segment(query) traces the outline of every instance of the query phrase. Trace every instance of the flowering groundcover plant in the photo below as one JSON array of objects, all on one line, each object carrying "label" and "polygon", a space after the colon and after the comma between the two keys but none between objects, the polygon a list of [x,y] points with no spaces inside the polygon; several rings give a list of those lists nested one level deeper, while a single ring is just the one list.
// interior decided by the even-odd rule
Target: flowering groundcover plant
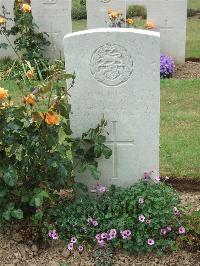
[{"label": "flowering groundcover plant", "polygon": [[172,76],[174,72],[174,67],[175,69],[174,61],[171,57],[167,55],[161,54],[160,57],[160,77],[163,78],[167,78],[172,77]]},{"label": "flowering groundcover plant", "polygon": [[[60,238],[66,240],[66,247],[71,251],[78,249],[78,246],[86,247],[88,244],[102,248],[110,247],[123,249],[130,252],[150,252],[154,251],[160,253],[167,251],[176,249],[176,240],[186,232],[183,222],[181,210],[179,208],[179,199],[177,194],[174,189],[155,179],[152,180],[151,175],[145,174],[145,178],[133,186],[126,188],[118,188],[113,186],[104,192],[98,192],[97,198],[87,196],[84,198],[80,198],[74,203],[70,205],[67,201],[56,207],[52,216],[52,220]],[[70,242],[72,237],[76,237],[76,243]]]}]

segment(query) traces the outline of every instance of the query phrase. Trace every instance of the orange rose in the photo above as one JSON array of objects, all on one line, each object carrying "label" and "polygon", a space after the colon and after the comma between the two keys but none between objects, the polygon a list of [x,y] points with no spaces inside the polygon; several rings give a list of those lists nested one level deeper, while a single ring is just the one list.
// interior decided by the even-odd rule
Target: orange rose
[{"label": "orange rose", "polygon": [[0,17],[0,26],[4,25],[6,22],[6,21],[5,17],[1,16]]},{"label": "orange rose", "polygon": [[36,101],[35,96],[32,94],[31,94],[26,97],[24,97],[24,103],[31,105],[34,105]]},{"label": "orange rose", "polygon": [[58,125],[59,123],[59,115],[55,112],[50,112],[52,111],[45,113],[44,118],[45,116],[45,122],[50,125]]},{"label": "orange rose", "polygon": [[147,21],[147,24],[146,22],[145,26],[148,30],[151,29],[155,28],[155,23],[152,21]]},{"label": "orange rose", "polygon": [[35,72],[35,68],[33,66],[31,69],[27,71],[26,76],[30,79],[32,79]]},{"label": "orange rose", "polygon": [[117,12],[111,12],[109,15],[110,18],[115,19],[119,16],[119,13]]},{"label": "orange rose", "polygon": [[22,7],[22,11],[25,13],[30,13],[31,11],[31,6],[28,4],[23,4]]},{"label": "orange rose", "polygon": [[0,88],[0,100],[5,100],[3,99],[7,98],[8,94],[7,90],[3,89],[5,88]]},{"label": "orange rose", "polygon": [[130,18],[127,19],[127,24],[129,25],[133,25],[134,24],[134,20]]}]

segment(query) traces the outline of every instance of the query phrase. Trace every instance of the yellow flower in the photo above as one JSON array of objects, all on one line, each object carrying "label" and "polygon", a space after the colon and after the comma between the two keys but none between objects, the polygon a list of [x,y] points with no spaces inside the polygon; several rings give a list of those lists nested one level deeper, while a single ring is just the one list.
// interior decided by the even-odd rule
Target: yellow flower
[{"label": "yellow flower", "polygon": [[0,100],[5,100],[3,99],[7,98],[8,94],[8,91],[3,88],[0,88]]},{"label": "yellow flower", "polygon": [[147,24],[146,22],[145,26],[148,30],[151,29],[155,28],[155,23],[152,21],[147,21]]},{"label": "yellow flower", "polygon": [[35,68],[33,66],[31,69],[26,72],[26,76],[30,79],[32,79],[35,72]]},{"label": "yellow flower", "polygon": [[22,7],[22,11],[25,13],[30,13],[31,11],[31,6],[28,4],[23,4]]},{"label": "yellow flower", "polygon": [[130,18],[127,19],[127,24],[129,25],[133,25],[134,24],[134,20]]},{"label": "yellow flower", "polygon": [[5,17],[1,16],[0,17],[0,26],[4,25],[6,22],[6,21]]},{"label": "yellow flower", "polygon": [[53,125],[58,125],[59,123],[59,115],[55,112],[48,112],[44,114],[45,122],[50,125],[52,124]]},{"label": "yellow flower", "polygon": [[35,104],[36,100],[34,95],[32,94],[30,94],[26,97],[24,97],[24,103],[28,104],[32,105],[31,106]]}]

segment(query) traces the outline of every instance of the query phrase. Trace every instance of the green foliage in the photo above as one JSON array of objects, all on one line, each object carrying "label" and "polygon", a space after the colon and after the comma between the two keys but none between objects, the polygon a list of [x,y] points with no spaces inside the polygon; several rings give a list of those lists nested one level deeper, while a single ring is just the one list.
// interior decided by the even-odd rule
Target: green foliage
[{"label": "green foliage", "polygon": [[97,248],[94,252],[93,257],[95,261],[95,266],[111,266],[112,264],[113,254],[113,250],[111,246],[106,247],[105,249],[101,249]]},{"label": "green foliage", "polygon": [[[154,181],[141,181],[128,188],[117,188],[112,186],[108,192],[103,193],[95,198],[88,195],[81,199],[78,199],[74,204],[70,205],[68,201],[62,203],[62,205],[57,205],[52,213],[54,223],[60,238],[68,242],[73,235],[78,239],[78,243],[89,243],[93,245],[97,245],[96,234],[108,233],[111,229],[115,229],[117,233],[116,237],[109,241],[105,242],[105,247],[110,245],[116,249],[121,248],[130,252],[150,252],[155,251],[159,253],[176,249],[176,239],[179,234],[177,229],[183,224],[182,216],[176,216],[173,211],[174,207],[178,206],[179,200],[177,193],[170,187],[162,183],[154,183]],[[124,230],[131,230],[132,234],[128,239],[123,239],[121,233]],[[173,229],[162,236],[160,230],[169,226]],[[97,221],[98,226],[94,226],[87,220],[91,217],[93,221]],[[148,239],[154,239],[155,244],[151,246],[147,244]],[[145,216],[145,222],[138,221],[140,214]],[[144,199],[143,205],[139,201],[140,197]],[[150,219],[150,223],[146,222]]]},{"label": "green foliage", "polygon": [[195,251],[200,249],[200,211],[195,211],[190,215],[186,215],[185,217],[185,221],[186,225],[187,235],[183,237],[182,236],[182,241],[181,245],[185,248],[191,251]]},{"label": "green foliage", "polygon": [[147,15],[147,12],[145,7],[144,6],[136,5],[131,5],[128,7],[127,14],[127,18],[142,17],[144,19],[146,19]]},{"label": "green foliage", "polygon": [[87,19],[86,3],[86,1],[84,0],[78,0],[74,5],[73,3],[72,10],[72,19],[79,20],[83,19]]},{"label": "green foliage", "polygon": [[[47,46],[51,43],[47,40],[48,34],[40,32],[37,25],[33,21],[33,17],[31,12],[24,12],[22,8],[22,4],[27,2],[25,1],[15,1],[14,8],[14,25],[10,29],[7,27],[7,23],[10,19],[5,7],[3,5],[3,16],[6,20],[6,24],[0,25],[0,35],[4,35],[7,41],[7,43],[0,44],[0,48],[5,49],[10,45],[18,57],[19,62],[15,62],[12,66],[15,70],[18,69],[17,76],[18,77],[23,74],[20,73],[25,71],[24,66],[25,61],[30,63],[30,64],[36,71],[38,78],[42,79],[42,71],[47,68],[48,60],[44,58],[43,53]],[[10,37],[16,36],[13,44]]]},{"label": "green foliage", "polygon": [[[70,80],[69,89],[73,88],[75,76],[59,70],[55,67],[52,75],[50,79],[39,85],[31,88],[31,93],[24,97],[24,105],[16,106],[12,104],[11,97],[6,95],[8,93],[1,88],[0,101],[0,123],[1,127],[0,136],[0,224],[3,225],[7,222],[13,219],[30,219],[40,230],[43,223],[48,229],[48,218],[52,208],[60,198],[59,194],[60,190],[70,188],[75,189],[76,185],[74,181],[74,172],[75,164],[72,159],[72,146],[73,148],[73,155],[76,159],[80,159],[79,167],[83,170],[89,168],[95,178],[101,177],[96,159],[103,155],[107,158],[111,155],[111,150],[104,145],[105,139],[103,128],[104,130],[107,122],[103,119],[96,129],[91,129],[83,135],[81,139],[74,140],[71,136],[71,132],[69,120],[70,106],[68,103],[68,91],[62,84],[62,80]],[[24,84],[19,82],[18,85],[22,91],[27,89]],[[100,150],[97,155],[96,148],[97,146]],[[80,157],[80,149],[82,153]]]}]

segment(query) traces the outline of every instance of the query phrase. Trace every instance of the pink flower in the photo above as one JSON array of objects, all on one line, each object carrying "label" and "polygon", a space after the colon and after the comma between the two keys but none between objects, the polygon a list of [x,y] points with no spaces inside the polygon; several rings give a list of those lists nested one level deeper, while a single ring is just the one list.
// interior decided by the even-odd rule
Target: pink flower
[{"label": "pink flower", "polygon": [[106,239],[107,237],[107,233],[101,233],[101,239]]},{"label": "pink flower", "polygon": [[100,233],[95,236],[96,240],[101,240],[101,234]]},{"label": "pink flower", "polygon": [[166,235],[167,231],[165,228],[161,228],[163,229],[160,229],[160,234],[162,235]]},{"label": "pink flower", "polygon": [[179,234],[185,234],[186,233],[186,229],[182,226],[180,226],[178,232],[179,230]]},{"label": "pink flower", "polygon": [[82,245],[79,245],[78,248],[79,252],[83,252],[84,249]]},{"label": "pink flower", "polygon": [[48,236],[52,238],[53,240],[57,240],[59,237],[58,236],[58,232],[57,234],[56,230],[51,230],[53,231],[49,231]]},{"label": "pink flower", "polygon": [[73,243],[73,244],[77,242],[77,238],[76,237],[72,237],[71,239],[71,243]]},{"label": "pink flower", "polygon": [[138,218],[140,222],[144,222],[145,220],[145,216],[144,215],[140,215]]},{"label": "pink flower", "polygon": [[155,241],[152,239],[148,239],[147,242],[147,244],[151,246],[152,245],[154,245]]},{"label": "pink flower", "polygon": [[179,216],[180,214],[180,212],[177,207],[173,207],[173,211],[174,215]]},{"label": "pink flower", "polygon": [[167,232],[171,232],[172,230],[172,226],[167,226],[166,228]]},{"label": "pink flower", "polygon": [[93,220],[90,216],[87,220],[87,221],[90,225],[93,221]]},{"label": "pink flower", "polygon": [[98,222],[94,220],[93,219],[92,223],[94,227],[98,226]]},{"label": "pink flower", "polygon": [[72,251],[73,249],[73,243],[69,243],[67,247],[69,251]]},{"label": "pink flower", "polygon": [[160,182],[160,177],[159,176],[155,176],[154,178],[156,182]]},{"label": "pink flower", "polygon": [[146,224],[151,224],[151,219],[147,219],[149,220],[146,220]]},{"label": "pink flower", "polygon": [[108,234],[107,239],[110,240],[114,239],[115,238],[117,233],[116,229],[111,229],[109,233],[108,231]]},{"label": "pink flower", "polygon": [[138,202],[141,204],[145,203],[144,202],[144,198],[139,198]]},{"label": "pink flower", "polygon": [[144,180],[147,180],[149,178],[149,174],[146,170],[144,173]]},{"label": "pink flower", "polygon": [[105,245],[105,241],[103,240],[98,240],[98,243],[100,247],[103,247]]},{"label": "pink flower", "polygon": [[106,192],[106,187],[102,186],[100,187],[99,188],[99,192],[102,193]]},{"label": "pink flower", "polygon": [[91,190],[92,193],[94,193],[98,192],[103,193],[107,191],[106,187],[101,185],[101,184],[97,182],[95,186],[93,186],[93,188]]},{"label": "pink flower", "polygon": [[131,232],[132,231],[128,229],[128,230],[121,231],[120,233],[123,239],[125,239],[130,238],[132,234]]}]

